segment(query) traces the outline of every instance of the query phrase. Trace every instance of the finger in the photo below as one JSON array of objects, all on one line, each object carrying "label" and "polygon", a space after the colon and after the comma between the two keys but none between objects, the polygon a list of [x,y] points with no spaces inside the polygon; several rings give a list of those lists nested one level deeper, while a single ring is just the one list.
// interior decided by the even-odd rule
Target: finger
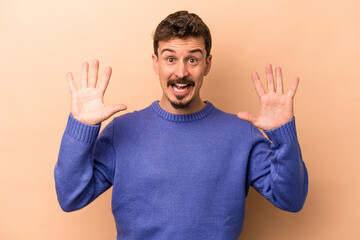
[{"label": "finger", "polygon": [[84,62],[82,66],[82,85],[81,83],[82,88],[87,88],[88,82],[88,69],[89,67],[88,62]]},{"label": "finger", "polygon": [[127,109],[127,106],[123,104],[117,104],[119,105],[115,105],[111,107],[106,107],[104,110],[104,120],[108,119],[110,117],[114,114],[120,111],[123,111]]},{"label": "finger", "polygon": [[106,68],[100,84],[99,83],[99,88],[103,93],[105,92],[109,82],[111,75],[112,71],[111,67],[107,67],[109,68]]},{"label": "finger", "polygon": [[67,75],[68,86],[71,94],[75,93],[77,90],[77,88],[74,81],[73,76],[71,72],[68,72]]},{"label": "finger", "polygon": [[239,112],[237,115],[237,117],[246,121],[250,122],[254,124],[257,120],[257,117],[254,115],[250,113],[246,112]]},{"label": "finger", "polygon": [[293,82],[287,94],[292,98],[294,98],[294,97],[296,93],[297,87],[298,89],[299,81],[300,81],[298,77],[296,77]]},{"label": "finger", "polygon": [[99,62],[96,58],[94,61],[93,59],[91,70],[90,78],[90,82],[89,87],[91,87],[95,88],[96,86],[97,79],[98,77]]},{"label": "finger", "polygon": [[282,71],[280,67],[276,67],[275,69],[276,83],[276,92],[279,93],[283,93],[283,86]]},{"label": "finger", "polygon": [[261,98],[263,94],[264,95],[265,92],[262,84],[259,77],[257,72],[252,72],[251,76],[252,78],[255,89],[259,97],[260,98]]},{"label": "finger", "polygon": [[268,91],[270,92],[274,92],[274,86],[273,73],[271,64],[267,64],[265,67],[266,76]]}]

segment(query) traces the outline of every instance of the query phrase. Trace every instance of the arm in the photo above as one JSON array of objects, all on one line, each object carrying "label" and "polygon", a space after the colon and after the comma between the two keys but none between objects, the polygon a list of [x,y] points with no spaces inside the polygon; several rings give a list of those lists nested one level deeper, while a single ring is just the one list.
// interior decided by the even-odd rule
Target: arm
[{"label": "arm", "polygon": [[287,123],[273,130],[265,131],[271,142],[265,138],[257,128],[253,127],[252,132],[253,138],[253,142],[248,169],[248,183],[253,187],[273,204],[277,207],[284,210],[294,212],[300,211],[304,204],[307,195],[308,185],[308,176],[306,168],[302,158],[300,147],[297,138],[294,118]]},{"label": "arm", "polygon": [[95,126],[85,124],[77,120],[70,114],[68,121],[67,126],[62,139],[59,154],[54,173],[57,193],[59,203],[62,209],[67,212],[77,210],[89,204],[112,185],[113,179],[114,164],[115,152],[112,145],[113,123],[109,123],[97,139],[100,124]]},{"label": "arm", "polygon": [[[253,72],[252,77],[256,91],[260,99],[261,105],[260,113],[256,116],[246,112],[239,112],[238,117],[250,122],[255,126],[252,130],[253,142],[248,170],[248,183],[264,196],[276,206],[282,209],[295,212],[300,210],[304,203],[307,194],[308,182],[308,177],[306,168],[302,158],[300,148],[297,139],[293,107],[293,101],[299,81],[296,77],[287,95],[283,93],[283,85],[281,68],[275,68],[276,81],[274,81],[272,68],[269,63],[265,68],[268,92],[265,91],[257,73]],[[264,130],[271,142],[266,139],[258,129]]]},{"label": "arm", "polygon": [[56,189],[61,208],[65,211],[73,211],[81,208],[87,205],[103,192],[111,186],[113,174],[113,162],[115,154],[112,144],[112,137],[113,127],[111,123],[106,127],[97,140],[101,122],[107,119],[116,112],[127,109],[125,105],[116,105],[112,107],[105,107],[103,103],[103,97],[111,75],[111,68],[107,68],[101,82],[96,86],[99,63],[94,59],[90,76],[90,80],[88,80],[88,63],[83,63],[82,80],[82,88],[78,90],[75,84],[71,73],[68,73],[68,83],[72,98],[71,105],[71,112],[65,132],[62,139],[58,160],[56,164],[54,173],[55,177]]}]

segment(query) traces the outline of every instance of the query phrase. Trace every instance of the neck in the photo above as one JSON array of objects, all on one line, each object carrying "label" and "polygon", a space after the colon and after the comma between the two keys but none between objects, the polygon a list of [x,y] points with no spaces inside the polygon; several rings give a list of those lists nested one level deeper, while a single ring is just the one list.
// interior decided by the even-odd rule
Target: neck
[{"label": "neck", "polygon": [[191,114],[201,111],[206,105],[207,104],[203,102],[200,97],[198,98],[194,98],[189,105],[185,108],[179,108],[177,109],[172,106],[170,102],[166,97],[167,96],[163,96],[161,100],[159,102],[159,106],[164,110],[169,113],[180,115],[184,115]]}]

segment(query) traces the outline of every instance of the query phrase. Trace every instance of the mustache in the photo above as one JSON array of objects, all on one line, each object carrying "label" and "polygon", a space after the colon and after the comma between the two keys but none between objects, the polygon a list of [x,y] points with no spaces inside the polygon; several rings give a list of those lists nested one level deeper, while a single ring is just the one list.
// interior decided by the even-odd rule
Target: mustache
[{"label": "mustache", "polygon": [[192,86],[196,85],[195,84],[195,82],[193,80],[189,79],[186,77],[183,78],[171,79],[168,80],[167,84],[168,88],[170,85],[179,84],[184,84]]}]

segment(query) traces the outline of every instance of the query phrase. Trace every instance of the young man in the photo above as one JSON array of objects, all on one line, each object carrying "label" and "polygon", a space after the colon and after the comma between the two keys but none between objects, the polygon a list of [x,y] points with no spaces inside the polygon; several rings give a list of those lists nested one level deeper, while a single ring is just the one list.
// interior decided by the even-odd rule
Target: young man
[{"label": "young man", "polygon": [[[209,73],[211,66],[211,36],[208,28],[197,15],[182,11],[170,15],[159,24],[154,35],[153,67],[160,80],[163,93],[161,100],[153,102],[148,108],[114,118],[99,135],[100,123],[119,111],[126,109],[126,105],[116,105],[112,107],[104,107],[103,96],[111,75],[111,69],[107,68],[101,81],[97,87],[98,61],[93,62],[89,81],[87,63],[83,63],[82,88],[77,90],[71,72],[67,75],[72,98],[71,112],[61,145],[58,161],[55,168],[56,188],[60,205],[64,211],[73,211],[84,207],[113,185],[112,207],[118,234],[117,239],[197,239],[237,239],[242,230],[246,195],[251,185],[276,206],[287,211],[297,212],[302,208],[307,194],[308,181],[306,168],[302,159],[296,133],[293,111],[293,100],[298,83],[297,77],[287,94],[283,93],[281,69],[275,68],[275,82],[271,65],[266,66],[268,93],[264,90],[256,72],[251,75],[261,102],[261,111],[257,116],[241,112],[237,116],[222,112],[209,102],[205,102],[199,97],[204,76]],[[272,142],[268,141],[257,128],[264,130]]]}]

